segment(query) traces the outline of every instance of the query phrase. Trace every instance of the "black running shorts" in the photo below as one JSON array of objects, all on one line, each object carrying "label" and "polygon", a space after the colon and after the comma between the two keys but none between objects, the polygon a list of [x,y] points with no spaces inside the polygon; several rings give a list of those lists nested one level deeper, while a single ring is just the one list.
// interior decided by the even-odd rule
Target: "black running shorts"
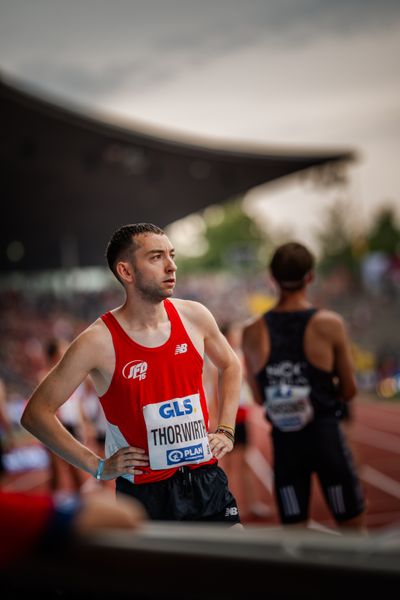
[{"label": "black running shorts", "polygon": [[361,514],[364,509],[364,498],[351,453],[338,422],[334,417],[316,419],[299,432],[283,432],[273,428],[272,435],[274,454],[274,469],[275,491],[281,522],[287,524],[306,521],[309,515],[312,473],[316,473],[326,501],[332,515],[337,522],[343,522]]},{"label": "black running shorts", "polygon": [[205,465],[192,469],[186,466],[180,468],[168,479],[152,483],[138,484],[132,484],[126,478],[118,477],[116,481],[116,488],[117,494],[124,494],[134,497],[143,504],[151,520],[219,522],[231,525],[241,522],[236,501],[228,487],[228,481],[225,473],[218,465]]}]

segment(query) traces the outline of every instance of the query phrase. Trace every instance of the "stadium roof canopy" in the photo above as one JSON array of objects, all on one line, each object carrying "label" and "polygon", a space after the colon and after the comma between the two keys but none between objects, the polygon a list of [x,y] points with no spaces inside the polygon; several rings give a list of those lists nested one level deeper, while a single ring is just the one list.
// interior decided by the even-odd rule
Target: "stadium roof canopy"
[{"label": "stadium roof canopy", "polygon": [[204,145],[180,140],[148,130],[135,129],[89,115],[45,99],[38,94],[0,78],[0,180],[2,200],[2,213],[0,221],[0,272],[27,271],[74,266],[91,266],[104,265],[104,252],[107,241],[114,230],[122,224],[145,221],[152,222],[164,227],[176,220],[213,204],[229,200],[256,186],[314,167],[334,166],[355,158],[351,152],[274,151],[256,146],[231,145],[223,147],[211,142]]}]

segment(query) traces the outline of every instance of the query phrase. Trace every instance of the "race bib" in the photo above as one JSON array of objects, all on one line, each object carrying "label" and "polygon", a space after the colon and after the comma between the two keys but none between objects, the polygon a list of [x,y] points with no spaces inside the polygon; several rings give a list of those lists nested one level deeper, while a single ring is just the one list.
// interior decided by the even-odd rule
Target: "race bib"
[{"label": "race bib", "polygon": [[147,433],[150,467],[155,470],[173,468],[189,464],[196,464],[208,461],[212,456],[209,446],[207,431],[204,421],[199,393],[145,406],[143,410]]},{"label": "race bib", "polygon": [[314,415],[314,410],[310,400],[309,395],[311,388],[308,386],[294,386],[282,384],[265,388],[266,399],[265,406],[267,414],[274,426],[283,431],[295,431],[300,430],[311,421]]}]

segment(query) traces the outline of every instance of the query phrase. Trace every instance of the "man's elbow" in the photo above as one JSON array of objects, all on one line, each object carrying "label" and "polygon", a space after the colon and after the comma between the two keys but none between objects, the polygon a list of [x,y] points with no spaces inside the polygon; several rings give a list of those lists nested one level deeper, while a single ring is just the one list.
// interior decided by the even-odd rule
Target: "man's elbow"
[{"label": "man's elbow", "polygon": [[358,391],[357,387],[355,382],[352,383],[342,389],[342,397],[345,402],[351,401],[356,395]]},{"label": "man's elbow", "polygon": [[23,428],[32,433],[34,426],[34,416],[33,418],[31,407],[28,402],[23,412],[21,417],[20,422]]},{"label": "man's elbow", "polygon": [[238,357],[236,356],[234,356],[233,365],[233,367],[240,377],[244,376],[243,375],[243,370],[242,365]]}]

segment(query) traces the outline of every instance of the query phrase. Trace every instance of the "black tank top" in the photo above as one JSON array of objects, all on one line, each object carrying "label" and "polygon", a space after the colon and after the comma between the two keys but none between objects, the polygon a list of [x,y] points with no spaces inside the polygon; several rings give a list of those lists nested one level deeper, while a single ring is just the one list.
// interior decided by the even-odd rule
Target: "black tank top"
[{"label": "black tank top", "polygon": [[264,367],[260,370],[256,377],[262,396],[265,400],[266,416],[273,425],[284,431],[292,431],[301,429],[315,417],[321,416],[336,415],[339,405],[336,389],[334,383],[334,373],[322,370],[314,366],[307,360],[304,350],[304,335],[306,327],[311,317],[317,312],[316,307],[294,312],[282,312],[271,310],[264,314],[265,322],[269,332],[270,342],[270,356]]}]

